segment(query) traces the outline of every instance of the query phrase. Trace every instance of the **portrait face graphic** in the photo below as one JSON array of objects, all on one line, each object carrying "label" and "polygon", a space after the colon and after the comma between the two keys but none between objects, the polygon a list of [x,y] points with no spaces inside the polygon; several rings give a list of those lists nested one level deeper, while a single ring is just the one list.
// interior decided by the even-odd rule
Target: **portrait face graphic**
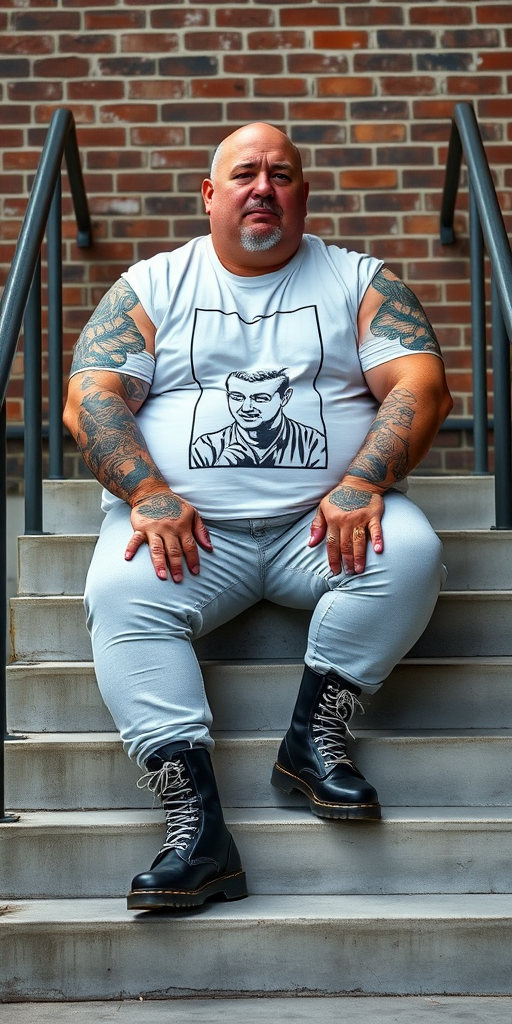
[{"label": "portrait face graphic", "polygon": [[254,382],[250,382],[231,375],[227,381],[227,388],[228,406],[233,417],[242,428],[247,431],[256,430],[264,425],[268,427],[275,421],[280,422],[284,405],[288,402],[293,390],[289,387],[282,395],[279,389],[283,387],[284,380],[282,377]]}]

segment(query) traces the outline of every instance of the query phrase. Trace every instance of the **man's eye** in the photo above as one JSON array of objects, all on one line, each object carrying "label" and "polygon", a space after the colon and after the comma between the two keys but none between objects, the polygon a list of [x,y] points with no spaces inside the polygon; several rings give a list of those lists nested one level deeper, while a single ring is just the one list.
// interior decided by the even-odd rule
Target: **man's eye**
[{"label": "man's eye", "polygon": [[239,401],[244,401],[245,397],[243,394],[234,392],[228,392],[228,397],[230,400]]},{"label": "man's eye", "polygon": [[287,181],[291,181],[291,178],[287,175],[285,173],[279,172],[274,175],[275,178],[281,179]]},{"label": "man's eye", "polygon": [[271,396],[264,394],[257,394],[253,396],[254,400],[255,401],[259,403],[265,403],[270,401],[271,400]]}]

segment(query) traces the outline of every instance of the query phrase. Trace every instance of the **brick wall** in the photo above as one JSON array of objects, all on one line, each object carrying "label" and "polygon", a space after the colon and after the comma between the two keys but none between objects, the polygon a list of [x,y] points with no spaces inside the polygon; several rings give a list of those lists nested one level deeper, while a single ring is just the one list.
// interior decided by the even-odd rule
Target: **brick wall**
[{"label": "brick wall", "polygon": [[[511,142],[512,138],[512,8],[509,2],[390,3],[367,0],[346,3],[249,0],[237,4],[117,0],[0,0],[2,91],[0,106],[1,175],[0,272],[4,282],[48,121],[57,106],[73,109],[94,225],[95,246],[88,252],[76,249],[69,197],[66,204],[65,337],[67,368],[74,340],[98,299],[127,265],[209,230],[198,192],[215,147],[228,131],[250,120],[267,120],[287,130],[300,149],[312,188],[307,229],[332,242],[375,253],[415,289],[435,326],[445,355],[457,416],[471,413],[466,196],[463,191],[458,205],[456,246],[444,250],[438,242],[438,216],[451,114],[455,101],[470,100],[475,104],[504,212],[512,208]],[[455,472],[471,469],[470,434],[443,434],[424,464],[425,469]],[[7,410],[12,424],[22,419],[22,355],[17,357]]]}]

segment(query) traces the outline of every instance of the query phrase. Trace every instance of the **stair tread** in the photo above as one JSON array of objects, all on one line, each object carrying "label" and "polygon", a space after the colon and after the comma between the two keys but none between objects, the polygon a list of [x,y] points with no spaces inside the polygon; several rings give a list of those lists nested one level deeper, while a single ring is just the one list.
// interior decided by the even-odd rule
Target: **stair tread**
[{"label": "stair tread", "polygon": [[[512,728],[508,727],[499,728],[457,729],[366,729],[358,727],[352,730],[356,738],[369,739],[392,740],[398,742],[439,739],[444,740],[449,738],[475,740],[483,738],[509,739],[512,735]],[[7,747],[18,745],[62,745],[98,746],[111,743],[120,744],[119,734],[115,732],[57,732],[34,733],[12,734],[7,743]],[[282,737],[281,730],[258,730],[213,732],[216,743],[251,742],[274,742]]]},{"label": "stair tread", "polygon": [[[45,831],[56,832],[90,830],[132,830],[154,824],[159,825],[164,817],[161,808],[149,809],[128,809],[41,811],[24,812],[14,827],[11,823],[0,824],[0,831],[11,834],[14,828],[29,833]],[[512,806],[454,806],[416,807],[382,806],[382,823],[425,826],[479,825],[486,826],[501,825],[512,826]],[[317,818],[305,807],[255,807],[243,808],[224,806],[225,818],[231,825],[296,827],[333,828],[332,822]],[[353,827],[344,823],[341,827]]]},{"label": "stair tread", "polygon": [[[171,918],[180,920],[180,928],[196,929],[217,928],[222,925],[246,923],[261,926],[262,922],[289,922],[292,927],[312,922],[361,921],[398,921],[411,922],[463,920],[510,920],[512,916],[512,894],[444,894],[409,895],[252,895],[245,899],[228,903],[207,903],[201,909],[200,915],[179,911],[171,912]],[[79,926],[82,931],[88,926],[108,928],[117,925],[140,928],[143,923],[152,928],[156,922],[152,915],[127,912],[125,898],[100,898],[68,899],[9,900],[0,905],[0,931],[5,928],[52,927]]]}]

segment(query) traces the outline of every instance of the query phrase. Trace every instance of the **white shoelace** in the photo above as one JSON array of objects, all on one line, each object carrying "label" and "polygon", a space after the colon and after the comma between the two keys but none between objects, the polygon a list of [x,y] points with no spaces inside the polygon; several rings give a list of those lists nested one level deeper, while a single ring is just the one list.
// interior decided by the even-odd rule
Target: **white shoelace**
[{"label": "white shoelace", "polygon": [[139,789],[148,788],[155,797],[159,797],[163,802],[166,819],[167,834],[161,850],[172,849],[185,849],[195,834],[200,819],[198,798],[194,794],[185,775],[183,766],[174,762],[165,762],[161,768],[154,772],[149,772],[140,778],[137,783]]},{"label": "white shoelace", "polygon": [[354,738],[349,728],[348,723],[356,710],[364,714],[364,708],[353,692],[328,684],[323,694],[314,717],[313,728],[313,737],[328,769],[343,762],[352,763],[347,756],[345,748],[345,740],[347,735]]}]

